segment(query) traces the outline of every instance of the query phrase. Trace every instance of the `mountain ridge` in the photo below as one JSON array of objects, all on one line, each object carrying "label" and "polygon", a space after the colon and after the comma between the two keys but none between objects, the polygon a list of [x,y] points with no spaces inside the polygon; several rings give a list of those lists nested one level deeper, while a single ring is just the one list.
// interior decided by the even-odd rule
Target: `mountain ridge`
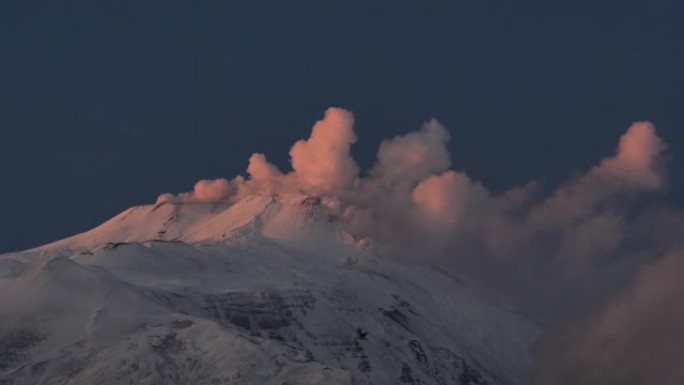
[{"label": "mountain ridge", "polygon": [[490,300],[464,282],[432,267],[377,257],[338,227],[322,206],[319,198],[302,195],[287,196],[252,195],[231,205],[218,202],[167,203],[132,207],[92,230],[32,250],[0,256],[0,316],[14,321],[0,325],[0,379],[8,384],[168,383],[221,384],[525,384],[532,365],[529,348],[541,329],[537,322]]}]

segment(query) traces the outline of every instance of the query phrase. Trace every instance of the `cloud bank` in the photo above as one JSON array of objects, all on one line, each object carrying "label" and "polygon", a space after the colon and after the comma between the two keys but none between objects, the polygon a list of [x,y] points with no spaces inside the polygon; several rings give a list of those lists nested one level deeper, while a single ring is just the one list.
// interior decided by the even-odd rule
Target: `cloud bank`
[{"label": "cloud bank", "polygon": [[[288,174],[281,171],[262,154],[251,155],[247,169],[248,177],[198,181],[191,192],[178,195],[164,194],[157,201],[237,201],[249,194],[280,194],[286,191],[295,191],[322,198],[326,208],[348,232],[372,245],[378,253],[410,258],[420,258],[450,266],[471,275],[526,306],[548,315],[584,302],[584,293],[617,286],[627,278],[635,266],[649,259],[652,255],[634,252],[629,242],[636,237],[645,236],[634,224],[642,213],[631,211],[631,205],[646,194],[662,189],[666,183],[662,157],[665,145],[649,122],[634,123],[620,139],[615,153],[601,160],[593,167],[567,180],[547,195],[540,194],[539,183],[533,182],[496,195],[463,171],[451,169],[451,158],[447,148],[450,133],[434,118],[417,131],[383,141],[378,149],[376,162],[363,178],[359,176],[359,168],[350,154],[351,145],[357,140],[352,112],[331,107],[313,127],[310,137],[296,142],[290,150],[292,169]],[[559,305],[556,299],[560,296],[566,298],[566,304]]]},{"label": "cloud bank", "polygon": [[[650,122],[636,122],[618,140],[615,152],[545,193],[537,180],[495,195],[463,170],[453,169],[447,146],[451,134],[434,118],[417,131],[385,140],[379,146],[376,163],[362,176],[349,150],[357,140],[352,112],[331,107],[313,127],[310,137],[296,142],[290,150],[292,171],[282,172],[262,154],[251,155],[246,177],[199,181],[190,193],[161,195],[157,202],[182,201],[236,201],[252,193],[280,195],[292,191],[320,198],[324,210],[348,233],[379,254],[424,261],[468,275],[504,299],[552,323],[603,303],[608,304],[582,324],[575,325],[561,337],[549,338],[556,350],[543,347],[545,361],[540,376],[544,384],[634,383],[625,378],[644,378],[657,369],[656,383],[682,383],[680,370],[665,370],[664,366],[675,365],[671,358],[657,361],[654,356],[678,357],[684,342],[684,309],[675,299],[684,293],[682,252],[672,252],[680,238],[662,223],[684,223],[683,216],[668,208],[649,206],[647,197],[664,189],[667,184],[663,155],[667,147]],[[649,264],[640,274],[633,287],[624,293],[640,265]],[[641,328],[655,329],[645,334]],[[629,366],[620,373],[619,365]],[[581,372],[573,377],[565,374]]]},{"label": "cloud bank", "polygon": [[661,384],[672,385],[684,383],[684,368],[681,364],[684,342],[684,304],[681,297],[684,292],[684,251],[678,250],[668,253],[662,260],[641,268],[632,287],[612,301],[603,309],[577,324],[541,343],[538,384],[555,385],[588,385],[592,384],[615,385]]}]

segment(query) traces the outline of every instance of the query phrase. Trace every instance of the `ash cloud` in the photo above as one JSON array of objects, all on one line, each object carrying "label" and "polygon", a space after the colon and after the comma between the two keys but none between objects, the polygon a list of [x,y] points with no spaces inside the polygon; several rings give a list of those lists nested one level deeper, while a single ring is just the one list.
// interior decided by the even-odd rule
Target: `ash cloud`
[{"label": "ash cloud", "polygon": [[[587,170],[572,176],[545,195],[536,180],[496,195],[464,171],[452,168],[447,142],[451,139],[448,130],[433,118],[417,131],[381,142],[375,163],[362,178],[349,149],[357,140],[352,112],[331,107],[314,126],[309,138],[295,142],[290,151],[292,171],[282,172],[262,154],[251,155],[246,177],[198,182],[190,193],[161,195],[158,202],[198,200],[234,202],[253,193],[277,195],[292,191],[319,197],[323,208],[348,233],[379,254],[436,264],[470,276],[500,297],[552,323],[593,308],[592,320],[573,325],[562,337],[548,337],[555,342],[541,345],[545,358],[540,375],[544,384],[627,383],[609,373],[620,372],[642,379],[654,370],[662,374],[655,375],[664,385],[681,378],[681,371],[663,370],[671,361],[656,362],[639,351],[673,357],[683,342],[684,310],[675,300],[684,288],[676,278],[683,275],[682,252],[671,252],[679,242],[679,235],[665,224],[684,224],[684,216],[671,208],[648,205],[648,196],[660,192],[668,185],[663,158],[666,146],[650,122],[634,122],[619,139],[614,153]],[[563,373],[585,367],[585,373],[566,381]],[[647,264],[631,288],[626,290],[639,266]],[[664,340],[669,333],[677,334],[676,345]],[[639,359],[648,364],[642,369],[636,369]],[[639,330],[645,324],[653,333]]]},{"label": "ash cloud", "polygon": [[684,292],[684,251],[680,249],[669,253],[659,261],[641,268],[632,287],[618,296],[603,309],[542,342],[540,346],[538,384],[553,385],[588,385],[592,384],[615,385],[628,385],[651,384],[675,385],[684,383],[684,368],[681,364],[682,350],[684,343],[684,304],[681,297]]},{"label": "ash cloud", "polygon": [[354,118],[351,112],[337,108],[331,108],[326,110],[324,119],[317,122],[314,126],[309,139],[296,142],[291,148],[290,153],[295,183],[310,191],[332,194],[338,193],[350,188],[352,184],[357,177],[359,169],[354,160],[349,153],[350,147],[357,139],[353,129]]},{"label": "ash cloud", "polygon": [[[666,183],[662,157],[665,145],[649,122],[635,122],[619,140],[615,154],[599,161],[594,167],[563,182],[548,195],[539,194],[539,183],[532,182],[495,195],[464,171],[451,169],[451,158],[446,146],[451,137],[448,130],[433,119],[414,132],[384,140],[379,146],[376,162],[364,178],[359,176],[359,168],[350,154],[350,148],[357,139],[352,112],[331,107],[313,127],[310,137],[296,142],[290,150],[292,171],[285,173],[269,162],[264,154],[251,155],[246,177],[198,181],[191,192],[176,195],[164,194],[157,201],[236,201],[249,194],[280,194],[286,191],[295,191],[321,198],[327,211],[336,218],[346,231],[369,244],[379,253],[408,258],[420,257],[430,263],[439,263],[473,276],[511,300],[544,316],[569,313],[588,302],[589,292],[614,290],[626,280],[634,267],[652,257],[649,253],[630,251],[630,240],[650,236],[634,225],[643,212],[634,212],[631,206],[646,194],[661,190]],[[566,304],[558,304],[557,297],[566,298]]]}]

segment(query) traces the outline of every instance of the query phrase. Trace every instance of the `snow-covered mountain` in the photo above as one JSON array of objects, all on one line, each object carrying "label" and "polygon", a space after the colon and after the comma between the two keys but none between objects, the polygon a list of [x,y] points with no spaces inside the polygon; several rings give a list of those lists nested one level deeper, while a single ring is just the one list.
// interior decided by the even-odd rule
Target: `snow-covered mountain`
[{"label": "snow-covered mountain", "polygon": [[435,267],[377,257],[363,247],[363,242],[337,228],[335,219],[325,213],[318,198],[295,195],[287,197],[251,195],[233,204],[201,202],[173,202],[130,208],[93,230],[32,250],[0,256],[0,384],[375,384],[524,384],[531,369],[530,347],[541,327],[534,320],[487,297],[461,279]]}]

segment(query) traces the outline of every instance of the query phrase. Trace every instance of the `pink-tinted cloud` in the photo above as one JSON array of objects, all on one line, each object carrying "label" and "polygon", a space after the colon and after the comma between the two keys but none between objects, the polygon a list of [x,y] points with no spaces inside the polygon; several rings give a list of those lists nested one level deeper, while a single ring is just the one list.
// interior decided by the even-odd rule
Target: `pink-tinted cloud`
[{"label": "pink-tinted cloud", "polygon": [[629,185],[647,189],[653,189],[661,187],[665,182],[662,170],[661,154],[665,149],[665,144],[656,134],[654,126],[648,122],[637,122],[632,125],[620,139],[618,148],[615,156],[604,160],[595,171],[599,173],[604,173],[620,179]]},{"label": "pink-tinted cloud", "polygon": [[676,385],[684,383],[684,368],[681,364],[681,358],[684,354],[684,304],[681,299],[684,292],[684,253],[678,249],[654,263],[646,266],[641,269],[632,287],[619,295],[604,308],[561,333],[541,342],[539,354],[539,371],[537,383],[541,385],[592,385],[596,384],[611,385],[651,384]]},{"label": "pink-tinted cloud", "polygon": [[315,124],[309,139],[296,142],[290,150],[292,165],[298,183],[306,187],[325,193],[333,193],[341,191],[350,187],[358,175],[358,167],[349,153],[350,147],[357,139],[353,129],[354,118],[351,112],[338,108],[329,108],[325,113],[324,118]]},{"label": "pink-tinted cloud", "polygon": [[282,177],[283,175],[277,167],[267,161],[265,155],[259,153],[255,153],[250,157],[247,172],[253,180],[262,180],[273,181],[278,179]]},{"label": "pink-tinted cloud", "polygon": [[[549,194],[543,195],[535,182],[498,194],[492,194],[479,182],[470,178],[465,172],[450,170],[451,160],[446,146],[450,138],[448,131],[434,119],[425,124],[417,131],[383,141],[378,149],[377,160],[366,176],[360,179],[358,167],[350,155],[350,147],[356,140],[353,115],[344,109],[329,108],[322,119],[314,124],[310,138],[296,142],[290,150],[293,171],[284,174],[261,154],[252,154],[247,171],[250,179],[199,181],[192,192],[172,198],[178,200],[224,200],[230,203],[250,194],[280,194],[288,191],[320,197],[323,209],[348,233],[359,239],[367,239],[377,252],[412,258],[418,255],[474,276],[526,306],[555,312],[555,297],[568,295],[567,307],[581,307],[589,291],[614,289],[645,256],[614,258],[636,236],[654,239],[632,224],[640,212],[629,211],[630,204],[644,194],[661,188],[666,182],[662,161],[663,143],[650,123],[634,123],[620,139],[615,154],[562,183]],[[599,276],[608,270],[612,278],[600,280]],[[171,200],[172,196],[163,195],[159,201]],[[504,280],[500,278],[500,271],[506,271]],[[545,286],[547,290],[539,290],[535,285]]]},{"label": "pink-tinted cloud", "polygon": [[[282,173],[261,154],[253,154],[249,161],[248,177],[199,181],[191,193],[161,195],[157,202],[197,200],[235,202],[250,194],[272,195],[301,194],[318,197],[321,209],[349,238],[378,254],[435,264],[463,275],[469,275],[497,296],[548,320],[556,320],[596,305],[596,299],[607,298],[623,288],[636,269],[645,262],[657,261],[662,252],[681,242],[680,224],[684,223],[684,214],[663,206],[653,209],[641,199],[662,189],[667,182],[662,156],[666,146],[649,122],[634,123],[619,140],[615,153],[585,171],[577,173],[545,194],[536,180],[496,195],[462,171],[451,170],[451,158],[446,146],[450,138],[448,131],[434,119],[419,130],[381,142],[376,162],[365,177],[359,177],[359,170],[349,151],[356,139],[353,115],[348,111],[332,107],[314,126],[309,139],[297,141],[290,151],[293,172]],[[684,288],[681,284],[681,251],[645,271],[632,291],[622,296],[593,318],[593,323],[583,324],[560,347],[569,349],[569,357],[549,354],[548,369],[542,372],[549,384],[628,384],[630,379],[610,375],[621,370],[640,379],[653,375],[654,383],[679,384],[682,372],[669,369],[652,357],[665,354],[684,354],[666,340],[668,333],[681,333],[684,321],[678,299],[684,296]],[[296,227],[288,214],[263,227],[276,237]],[[639,325],[649,325],[655,334],[643,333]],[[684,346],[684,339],[676,338],[677,346]]]},{"label": "pink-tinted cloud", "polygon": [[478,212],[480,209],[479,205],[489,198],[489,192],[480,184],[472,181],[467,175],[450,170],[438,175],[432,175],[421,181],[412,191],[412,201],[427,219],[442,224],[454,225],[458,222],[467,221],[469,212]]},{"label": "pink-tinted cloud", "polygon": [[420,131],[414,132],[383,141],[378,151],[376,164],[371,171],[374,178],[384,184],[389,185],[400,183],[414,184],[430,176],[447,170],[452,163],[446,145],[450,138],[448,131],[437,121],[433,119],[422,127]]},{"label": "pink-tinted cloud", "polygon": [[234,188],[228,180],[221,178],[220,179],[208,180],[201,180],[196,183],[193,190],[193,198],[200,201],[219,201],[227,199],[234,192]]}]

